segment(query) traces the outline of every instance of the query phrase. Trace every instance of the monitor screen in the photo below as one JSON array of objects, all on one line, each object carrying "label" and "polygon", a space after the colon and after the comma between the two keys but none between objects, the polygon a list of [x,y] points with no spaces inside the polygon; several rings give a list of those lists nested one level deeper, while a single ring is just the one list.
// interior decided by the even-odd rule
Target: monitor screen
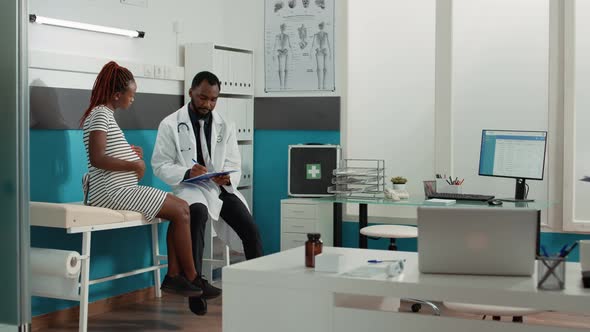
[{"label": "monitor screen", "polygon": [[479,168],[479,175],[526,179],[543,180],[547,132],[543,131],[519,131],[497,130],[483,130],[482,135]]}]

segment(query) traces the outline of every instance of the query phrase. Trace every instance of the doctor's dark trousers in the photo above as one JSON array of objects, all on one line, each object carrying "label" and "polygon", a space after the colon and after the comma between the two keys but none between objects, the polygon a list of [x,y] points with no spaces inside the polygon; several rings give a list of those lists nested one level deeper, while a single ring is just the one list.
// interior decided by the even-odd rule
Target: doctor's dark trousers
[{"label": "doctor's dark trousers", "polygon": [[[223,202],[220,215],[229,226],[235,231],[242,241],[244,249],[245,256],[247,260],[262,256],[262,245],[260,236],[257,225],[255,224],[251,214],[239,198],[235,195],[227,192],[225,189],[221,188],[221,193],[219,197]],[[193,250],[193,254],[197,271],[201,276],[202,270],[203,254],[205,241],[204,236],[206,224],[209,218],[207,207],[201,203],[190,204],[190,212],[191,234]]]}]

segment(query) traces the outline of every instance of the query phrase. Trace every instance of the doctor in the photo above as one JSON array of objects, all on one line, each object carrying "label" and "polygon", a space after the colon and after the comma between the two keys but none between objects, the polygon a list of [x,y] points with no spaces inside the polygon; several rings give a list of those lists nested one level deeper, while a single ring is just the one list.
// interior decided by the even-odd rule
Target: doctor
[{"label": "doctor", "polygon": [[[185,200],[190,205],[191,234],[192,238],[195,264],[198,273],[202,277],[202,259],[204,247],[204,233],[207,220],[211,219],[218,236],[234,249],[241,251],[240,243],[233,240],[241,239],[246,259],[252,259],[262,255],[262,247],[259,233],[244,197],[237,189],[241,176],[241,162],[234,125],[225,121],[218,113],[214,111],[221,87],[219,79],[212,73],[205,71],[197,74],[192,81],[189,93],[191,101],[176,112],[168,116],[160,123],[155,146],[151,162],[155,175],[171,186],[175,195]],[[206,313],[206,300],[220,295],[221,291],[204,281],[210,291],[204,291],[201,298],[189,298],[189,307],[196,314],[201,315]],[[231,171],[237,171],[228,175],[215,177],[197,184],[183,183],[183,180],[210,172]],[[169,259],[170,266],[179,263]]]}]

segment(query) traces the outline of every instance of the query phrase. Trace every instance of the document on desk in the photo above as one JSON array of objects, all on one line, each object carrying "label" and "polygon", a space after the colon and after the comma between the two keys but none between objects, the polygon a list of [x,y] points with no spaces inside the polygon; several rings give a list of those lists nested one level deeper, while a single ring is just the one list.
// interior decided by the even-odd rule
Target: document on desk
[{"label": "document on desk", "polygon": [[429,205],[445,206],[450,205],[456,204],[456,200],[452,199],[441,199],[434,198],[426,200],[425,199],[425,203]]},{"label": "document on desk", "polygon": [[229,170],[231,171],[216,172],[212,172],[203,174],[199,176],[183,180],[183,182],[190,183],[198,183],[203,181],[208,180],[214,177],[220,176],[227,175],[234,172],[238,172],[235,170]]},{"label": "document on desk", "polygon": [[343,273],[342,275],[345,276],[359,278],[373,278],[379,276],[386,276],[386,265],[381,265],[377,266],[371,265],[367,265],[365,266],[361,266],[351,270]]}]

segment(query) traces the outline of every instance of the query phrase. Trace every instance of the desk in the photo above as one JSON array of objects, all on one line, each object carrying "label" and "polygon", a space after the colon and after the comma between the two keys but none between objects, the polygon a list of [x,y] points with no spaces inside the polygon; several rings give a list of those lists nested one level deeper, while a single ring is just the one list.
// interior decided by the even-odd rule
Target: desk
[{"label": "desk", "polygon": [[[377,199],[347,198],[349,197],[331,197],[327,198],[311,198],[314,201],[329,203],[333,203],[333,242],[335,247],[342,247],[342,204],[359,204],[359,248],[367,248],[367,236],[360,234],[360,230],[368,225],[368,205],[406,206],[407,207],[433,206],[422,199],[415,199],[396,201],[381,198]],[[540,211],[549,207],[551,203],[545,201],[523,202],[505,202],[500,206],[490,206],[487,202],[473,201],[457,201],[457,203],[452,205],[447,206],[448,208],[465,207],[472,207],[491,208],[495,209],[502,208],[520,208],[533,209],[539,211],[539,226],[541,220]]]},{"label": "desk", "polygon": [[566,283],[564,291],[544,291],[535,289],[537,277],[506,277],[439,275],[418,273],[417,253],[374,250],[324,247],[324,252],[344,254],[349,261],[351,267],[364,265],[368,259],[407,259],[404,274],[396,278],[388,278],[384,275],[371,278],[352,278],[341,274],[321,273],[305,268],[303,246],[223,268],[223,332],[307,331],[312,332],[405,331],[435,331],[439,332],[462,331],[495,331],[518,332],[529,331],[554,332],[579,331],[574,329],[491,321],[471,320],[454,317],[444,317],[363,309],[341,304],[340,297],[345,295],[427,299],[435,301],[447,301],[482,304],[527,307],[571,313],[587,314],[590,306],[590,289],[582,289],[580,277],[580,265],[576,263],[566,263]]}]

